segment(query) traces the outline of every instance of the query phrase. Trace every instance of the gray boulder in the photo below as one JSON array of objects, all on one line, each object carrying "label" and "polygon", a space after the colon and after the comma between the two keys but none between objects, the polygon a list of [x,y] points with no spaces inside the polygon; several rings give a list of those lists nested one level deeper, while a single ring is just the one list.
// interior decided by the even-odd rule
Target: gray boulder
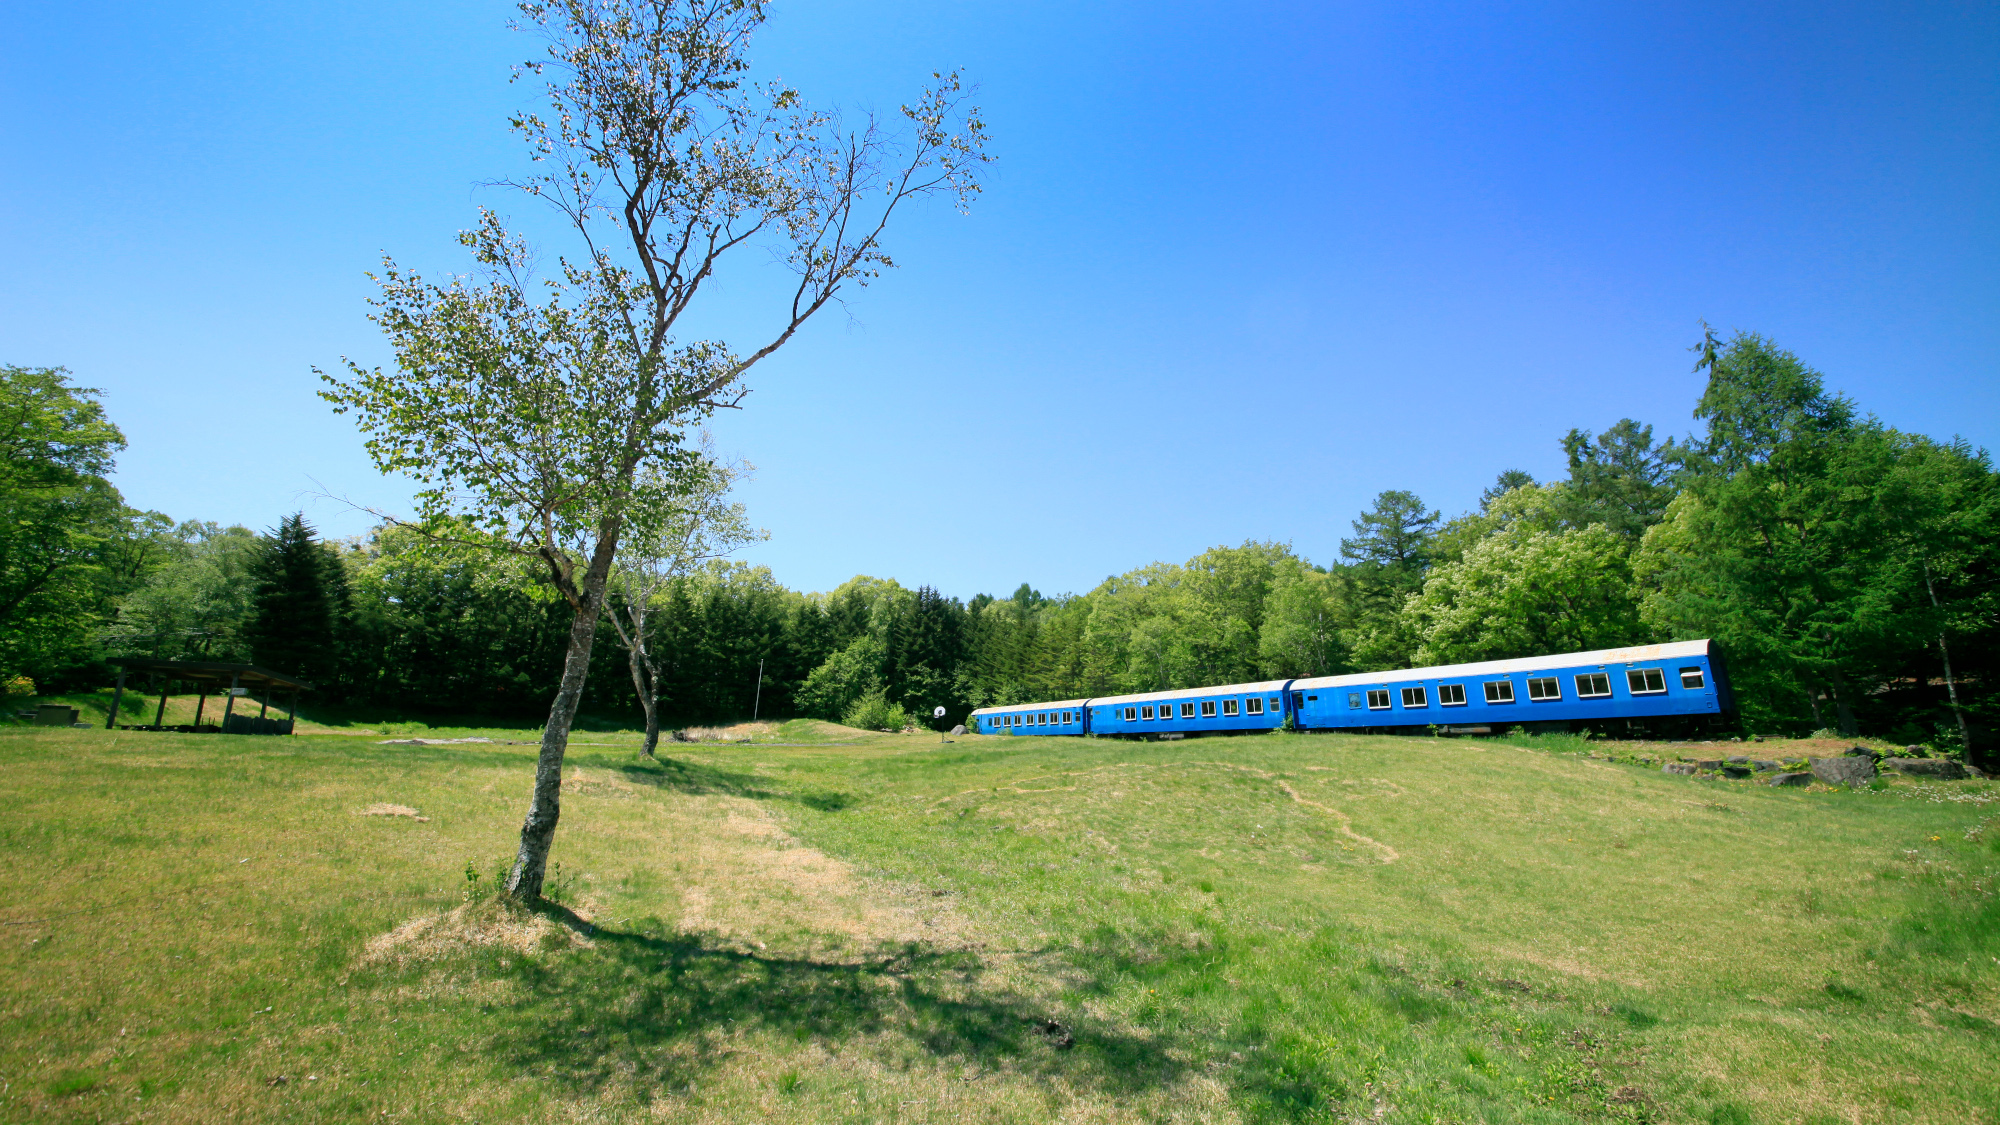
[{"label": "gray boulder", "polygon": [[1814,774],[1806,772],[1787,772],[1777,774],[1770,779],[1769,785],[1780,787],[1803,787],[1808,785],[1814,780]]},{"label": "gray boulder", "polygon": [[1971,775],[1960,763],[1946,759],[1891,759],[1882,763],[1887,769],[1908,775],[1950,780],[1961,780]]},{"label": "gray boulder", "polygon": [[1704,759],[1700,760],[1696,760],[1692,763],[1698,768],[1712,770],[1720,769],[1724,763],[1721,759]]},{"label": "gray boulder", "polygon": [[1882,756],[1876,752],[1866,747],[1857,745],[1844,752],[1845,756],[1856,757],[1866,757],[1872,759],[1877,759]]},{"label": "gray boulder", "polygon": [[962,725],[957,725],[949,732],[954,736],[961,736],[967,734],[967,729]]},{"label": "gray boulder", "polygon": [[1733,779],[1747,778],[1752,775],[1753,771],[1748,765],[1725,765],[1722,769],[1724,775]]},{"label": "gray boulder", "polygon": [[1745,755],[1739,755],[1737,756],[1732,756],[1726,759],[1728,764],[1737,765],[1742,765],[1750,763],[1750,758]]},{"label": "gray boulder", "polygon": [[1751,763],[1758,772],[1774,772],[1782,769],[1780,762],[1768,760],[1756,760]]},{"label": "gray boulder", "polygon": [[1874,759],[1872,755],[1809,759],[1812,774],[1820,780],[1831,785],[1861,785],[1873,780],[1877,773]]},{"label": "gray boulder", "polygon": [[1694,775],[1697,770],[1696,764],[1684,762],[1667,762],[1662,767],[1662,771],[1667,774],[1684,775]]}]

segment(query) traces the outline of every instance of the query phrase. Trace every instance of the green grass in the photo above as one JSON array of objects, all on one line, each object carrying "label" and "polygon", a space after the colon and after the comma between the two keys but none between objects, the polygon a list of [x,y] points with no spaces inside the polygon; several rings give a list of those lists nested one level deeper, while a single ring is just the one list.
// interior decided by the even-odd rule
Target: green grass
[{"label": "green grass", "polygon": [[557,853],[560,909],[524,915],[487,895],[514,842],[532,773],[532,746],[381,746],[378,735],[262,739],[23,729],[0,731],[0,857],[14,884],[0,917],[0,1118],[25,1121],[678,1120],[705,1121],[1992,1121],[2000,1112],[2000,789],[1982,781],[1794,791],[1684,778],[1588,756],[1590,748],[1490,740],[1281,735],[1143,745],[1096,740],[864,735],[818,724],[789,724],[746,746],[663,745],[666,762],[641,762],[628,744],[572,746]]}]

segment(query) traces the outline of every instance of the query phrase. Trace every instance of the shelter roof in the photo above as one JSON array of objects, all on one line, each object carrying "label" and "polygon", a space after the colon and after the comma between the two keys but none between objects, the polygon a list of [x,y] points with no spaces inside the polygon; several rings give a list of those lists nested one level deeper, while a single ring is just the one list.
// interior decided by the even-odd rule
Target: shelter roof
[{"label": "shelter roof", "polygon": [[249,664],[215,663],[161,660],[146,658],[122,658],[107,662],[128,672],[147,672],[190,682],[243,685],[266,684],[273,687],[310,691],[313,685],[294,677]]}]

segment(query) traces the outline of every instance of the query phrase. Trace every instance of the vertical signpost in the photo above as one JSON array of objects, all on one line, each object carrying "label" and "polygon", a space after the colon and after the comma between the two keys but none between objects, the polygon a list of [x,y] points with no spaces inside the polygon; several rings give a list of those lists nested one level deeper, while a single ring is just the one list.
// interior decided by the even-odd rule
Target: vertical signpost
[{"label": "vertical signpost", "polygon": [[[940,705],[934,708],[934,720],[940,720],[946,715],[946,708]],[[939,730],[941,745],[947,741],[944,730],[940,726]]]}]

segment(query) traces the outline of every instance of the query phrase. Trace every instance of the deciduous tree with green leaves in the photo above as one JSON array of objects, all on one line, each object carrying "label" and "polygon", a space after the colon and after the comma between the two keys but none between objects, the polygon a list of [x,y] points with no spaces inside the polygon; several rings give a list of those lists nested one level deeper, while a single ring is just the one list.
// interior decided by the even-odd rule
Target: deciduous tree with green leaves
[{"label": "deciduous tree with green leaves", "polygon": [[[811,317],[893,264],[883,240],[890,219],[913,200],[943,194],[963,209],[979,189],[986,133],[957,74],[944,75],[901,110],[902,129],[870,118],[854,124],[809,107],[793,88],[748,80],[747,44],[766,14],[760,0],[564,0],[520,5],[520,26],[545,38],[548,52],[519,73],[544,83],[548,109],[513,120],[542,171],[511,185],[552,206],[568,225],[575,246],[539,281],[526,243],[491,210],[463,237],[483,276],[435,284],[386,262],[375,314],[398,359],[392,371],[348,365],[323,394],[340,410],[355,413],[380,468],[416,477],[421,523],[442,536],[470,527],[488,547],[533,556],[574,615],[563,674],[543,736],[533,795],[506,889],[521,899],[537,899],[560,812],[560,770],[619,542],[634,514],[672,508],[678,473],[692,458],[686,435],[714,410],[739,404],[747,371],[786,344]],[[770,331],[746,351],[692,330],[697,298],[725,263],[755,247],[773,251],[795,274]]]},{"label": "deciduous tree with green leaves", "polygon": [[101,602],[98,586],[106,555],[134,516],[105,478],[126,442],[104,412],[97,390],[75,386],[64,368],[0,366],[0,678],[70,659],[84,644]]},{"label": "deciduous tree with green leaves", "polygon": [[681,483],[657,489],[674,497],[667,509],[645,512],[622,539],[612,581],[617,596],[608,603],[610,621],[627,654],[629,671],[646,721],[642,754],[654,758],[660,732],[659,701],[662,671],[651,628],[654,605],[670,584],[701,563],[725,556],[769,534],[750,525],[744,505],[727,499],[736,482],[751,470],[749,465],[718,460],[705,448],[701,457],[683,470]]}]

